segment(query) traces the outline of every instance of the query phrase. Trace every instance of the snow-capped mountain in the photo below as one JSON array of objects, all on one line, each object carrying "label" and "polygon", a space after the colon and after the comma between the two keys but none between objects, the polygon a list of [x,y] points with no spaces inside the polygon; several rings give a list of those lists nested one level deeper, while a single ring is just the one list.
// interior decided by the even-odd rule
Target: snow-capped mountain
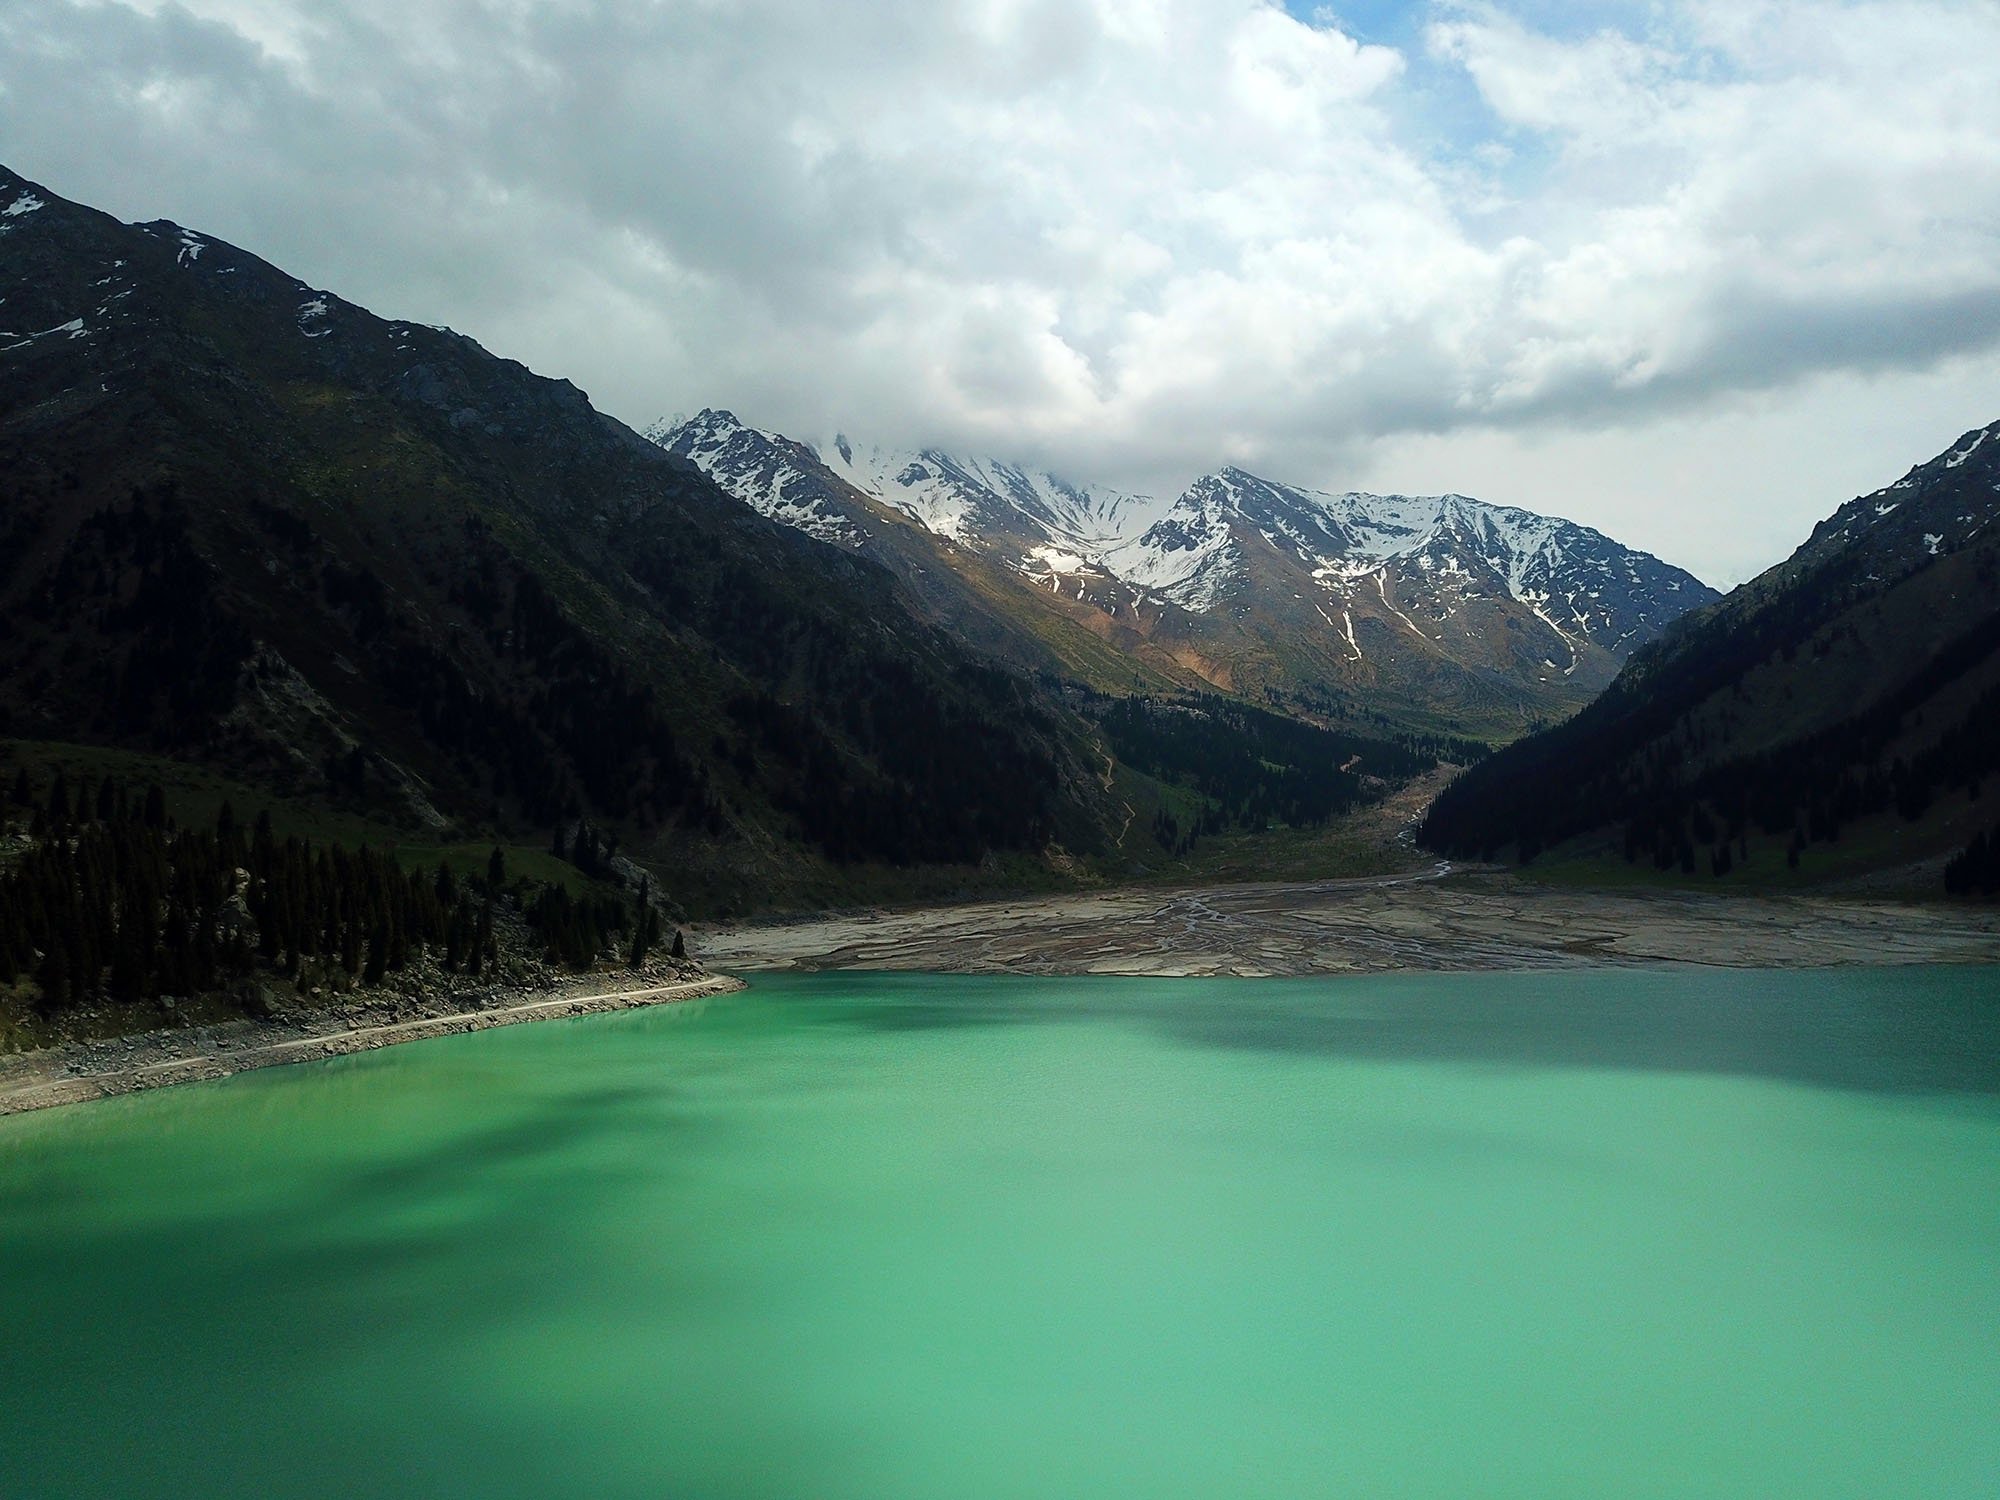
[{"label": "snow-capped mountain", "polygon": [[936,450],[906,450],[855,443],[842,434],[815,445],[745,425],[729,411],[706,409],[689,419],[656,424],[644,434],[669,451],[689,459],[762,514],[835,544],[859,545],[851,491],[864,495],[910,518],[933,534],[963,546],[1022,554],[1046,546],[1093,558],[1129,534],[1159,508],[1151,498],[1071,482],[1045,472],[992,459],[955,457]]},{"label": "snow-capped mountain", "polygon": [[909,451],[859,445],[838,434],[817,450],[822,462],[850,484],[908,514],[935,533],[962,544],[995,546],[1025,540],[1030,547],[1052,544],[1089,557],[1103,551],[1131,532],[1135,521],[1158,511],[1151,497],[1073,483],[1053,474],[991,459],[956,457],[934,450]]},{"label": "snow-capped mountain", "polygon": [[[1242,604],[1271,581],[1265,576],[1276,566],[1306,598],[1322,593],[1348,611],[1359,601],[1434,640],[1465,633],[1467,608],[1478,601],[1519,603],[1570,648],[1588,644],[1622,658],[1688,609],[1718,596],[1693,576],[1575,523],[1455,495],[1417,496],[1316,492],[1273,483],[1233,467],[1197,480],[1161,519],[1106,558],[1114,573],[1196,611]],[[1554,658],[1559,670],[1575,672],[1579,653],[1572,648]]]},{"label": "snow-capped mountain", "polygon": [[820,448],[748,426],[729,412],[710,409],[684,420],[654,424],[643,436],[706,472],[721,487],[760,513],[836,547],[859,553],[890,570],[931,618],[968,642],[1032,670],[1054,670],[1073,679],[1129,688],[1137,655],[1147,688],[1199,687],[1207,680],[1196,669],[1147,648],[1148,619],[1134,606],[1139,594],[1080,553],[1125,513],[1130,497],[1082,489],[1013,465],[964,463],[938,455],[866,449],[837,438]]},{"label": "snow-capped mountain", "polygon": [[1423,721],[1471,725],[1525,721],[1574,708],[1610,680],[1622,660],[1686,611],[1718,596],[1691,575],[1575,523],[1453,495],[1413,496],[1321,492],[1279,484],[1231,467],[1198,479],[1170,505],[991,459],[871,447],[842,436],[816,446],[747,427],[727,412],[708,411],[647,434],[764,514],[835,544],[868,551],[887,514],[913,522],[963,568],[973,559],[1033,585],[1099,636],[1227,689],[1265,688],[1406,702]]},{"label": "snow-capped mountain", "polygon": [[834,545],[859,548],[867,534],[851,497],[830,477],[809,448],[788,438],[747,427],[728,411],[705,410],[687,421],[656,423],[642,434],[669,452],[689,460],[729,491],[761,514]]}]

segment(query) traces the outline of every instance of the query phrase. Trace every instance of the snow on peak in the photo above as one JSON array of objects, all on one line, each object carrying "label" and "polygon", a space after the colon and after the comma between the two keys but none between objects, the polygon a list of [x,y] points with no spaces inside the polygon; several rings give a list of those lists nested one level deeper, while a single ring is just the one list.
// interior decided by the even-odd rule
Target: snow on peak
[{"label": "snow on peak", "polygon": [[688,420],[656,423],[642,435],[662,448],[695,464],[723,489],[766,517],[830,544],[855,548],[866,539],[852,518],[843,512],[821,476],[803,465],[798,447],[779,435],[748,427],[727,410],[705,409]]},{"label": "snow on peak", "polygon": [[937,449],[910,450],[859,443],[842,432],[814,448],[821,462],[849,484],[908,515],[931,531],[966,546],[1011,537],[1025,547],[1047,542],[1086,556],[1095,556],[1118,539],[1131,517],[1152,507],[1149,499],[1098,486],[1078,484],[1044,470],[995,458],[953,455]]},{"label": "snow on peak", "polygon": [[0,210],[0,217],[15,218],[37,211],[46,206],[45,200],[40,199],[30,190],[24,189],[4,210]]},{"label": "snow on peak", "polygon": [[1390,599],[1427,598],[1427,618],[1443,620],[1464,601],[1508,597],[1542,618],[1566,644],[1602,636],[1615,650],[1650,633],[1709,594],[1697,580],[1575,523],[1453,494],[1423,496],[1320,492],[1277,483],[1231,464],[1195,480],[1169,505],[1002,460],[869,444],[838,430],[828,441],[808,446],[746,427],[730,412],[710,409],[684,421],[656,425],[646,436],[699,465],[727,489],[767,515],[818,535],[861,538],[852,514],[832,504],[827,475],[904,514],[943,539],[987,553],[1039,583],[1100,572],[1197,614],[1248,601],[1267,588],[1340,601],[1322,615],[1350,634],[1348,606],[1367,588],[1369,612],[1394,614],[1421,637],[1437,639]]},{"label": "snow on peak", "polygon": [[[1119,576],[1198,613],[1270,589],[1319,590],[1345,608],[1357,604],[1431,641],[1440,638],[1414,616],[1442,624],[1474,600],[1508,598],[1540,618],[1568,648],[1565,676],[1577,670],[1576,645],[1594,639],[1620,651],[1710,594],[1696,579],[1575,523],[1453,494],[1422,496],[1321,492],[1271,482],[1232,466],[1197,479],[1153,526],[1105,554],[1105,565]],[[1321,607],[1321,617],[1332,622],[1337,613]]]},{"label": "snow on peak", "polygon": [[1938,556],[1963,545],[1993,522],[1996,504],[1988,496],[2000,490],[1990,479],[2000,470],[2000,422],[1964,433],[1951,448],[1927,462],[1915,466],[1899,480],[1872,494],[1854,498],[1816,529],[1806,546],[1866,546],[1906,561]]},{"label": "snow on peak", "polygon": [[1455,495],[1419,496],[1318,492],[1268,481],[1230,466],[1195,481],[1157,524],[1117,552],[1115,564],[1169,592],[1196,573],[1213,575],[1225,557],[1237,557],[1244,542],[1254,536],[1285,554],[1298,557],[1324,586],[1356,579],[1401,559],[1430,572],[1464,572],[1464,553],[1483,558],[1518,600],[1564,558],[1561,531],[1584,531],[1564,522]]}]

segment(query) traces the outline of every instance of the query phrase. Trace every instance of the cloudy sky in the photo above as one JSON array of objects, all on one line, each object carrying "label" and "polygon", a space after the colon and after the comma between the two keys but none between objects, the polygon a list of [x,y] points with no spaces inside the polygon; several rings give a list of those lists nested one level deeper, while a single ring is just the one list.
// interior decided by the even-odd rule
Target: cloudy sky
[{"label": "cloudy sky", "polygon": [[1280,5],[1247,0],[10,0],[0,12],[0,159],[58,191],[130,218],[169,217],[229,239],[380,313],[451,324],[547,373],[567,375],[628,422],[715,404],[779,431],[978,449],[1163,493],[1226,461],[1298,484],[1468,493],[1575,517],[1728,585],[1777,560],[1825,513],[2000,414],[2000,7],[1989,0],[1451,0]]}]

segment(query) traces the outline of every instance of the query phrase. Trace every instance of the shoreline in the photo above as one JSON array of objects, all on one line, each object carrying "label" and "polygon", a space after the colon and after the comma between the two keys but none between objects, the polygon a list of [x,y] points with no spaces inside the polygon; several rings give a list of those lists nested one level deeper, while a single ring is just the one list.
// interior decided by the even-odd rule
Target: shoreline
[{"label": "shoreline", "polygon": [[[516,1024],[693,1001],[747,989],[746,980],[713,973],[700,978],[613,988],[583,983],[521,1003],[489,1009],[457,1010],[372,1025],[350,1026],[339,1016],[234,1021],[220,1026],[148,1032],[126,1037],[53,1047],[0,1059],[0,1117],[228,1076],[243,1071],[326,1059],[410,1042]],[[75,1071],[95,1053],[124,1053],[117,1065],[93,1071]]]},{"label": "shoreline", "polygon": [[[1441,861],[1429,870],[1331,881],[1222,884],[1187,888],[1130,887],[936,907],[859,911],[691,931],[708,962],[747,972],[833,970],[1171,977],[1331,976],[1400,971],[1498,972],[1508,970],[1677,966],[1787,968],[2000,963],[2000,910],[1816,895],[1763,896],[1557,890],[1485,868],[1466,870]],[[494,1027],[696,1000],[748,988],[734,973],[575,980],[504,1006],[439,1009],[355,1026],[352,1011],[251,1019],[78,1042],[0,1058],[0,1117]]]}]

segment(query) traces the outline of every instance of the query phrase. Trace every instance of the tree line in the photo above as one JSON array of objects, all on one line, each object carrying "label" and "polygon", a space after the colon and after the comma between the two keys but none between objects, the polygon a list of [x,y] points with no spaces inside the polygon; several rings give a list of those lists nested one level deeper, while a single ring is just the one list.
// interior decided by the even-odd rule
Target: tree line
[{"label": "tree line", "polygon": [[1187,828],[1165,811],[1155,820],[1154,835],[1169,852],[1185,853],[1198,837],[1233,827],[1256,830],[1278,823],[1293,828],[1317,827],[1366,799],[1363,774],[1400,780],[1434,767],[1436,758],[1404,745],[1332,731],[1213,695],[1201,694],[1177,701],[1136,697],[1096,700],[1093,712],[1118,760],[1161,781],[1196,792],[1204,801]]},{"label": "tree line", "polygon": [[480,977],[500,956],[498,912],[517,907],[547,960],[582,970],[619,946],[636,966],[659,941],[660,921],[644,888],[635,906],[598,893],[574,898],[561,886],[509,881],[504,851],[494,848],[482,877],[459,879],[445,863],[430,871],[403,868],[390,850],[275,835],[267,812],[246,828],[227,802],[202,826],[183,826],[167,814],[164,792],[156,783],[137,793],[113,776],[74,785],[60,770],[42,787],[23,768],[12,780],[4,822],[28,833],[28,846],[0,872],[0,985],[33,979],[44,1016],[95,1001],[131,1003],[231,990],[257,1006],[255,977],[290,980],[302,991],[320,982],[374,986],[426,955],[447,972]]}]

